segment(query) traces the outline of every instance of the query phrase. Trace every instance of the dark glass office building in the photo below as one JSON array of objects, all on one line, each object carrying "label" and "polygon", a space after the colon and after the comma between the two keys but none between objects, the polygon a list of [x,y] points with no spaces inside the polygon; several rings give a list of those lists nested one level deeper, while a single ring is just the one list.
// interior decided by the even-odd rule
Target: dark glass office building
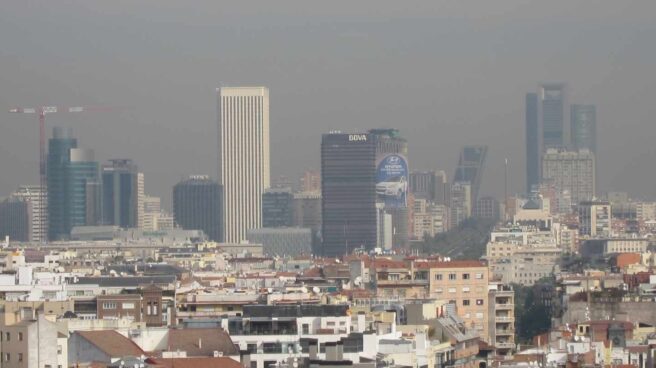
[{"label": "dark glass office building", "polygon": [[358,134],[349,134],[335,133],[322,135],[321,150],[322,190],[322,255],[330,257],[341,256],[357,248],[372,249],[376,246],[377,238],[377,221],[375,179],[376,143],[376,136],[364,133]]},{"label": "dark glass office building", "polygon": [[571,106],[571,131],[572,147],[576,150],[587,149],[596,154],[596,109],[594,105],[577,105],[575,104]]},{"label": "dark glass office building", "polygon": [[103,165],[102,172],[102,197],[103,215],[102,217],[104,225],[114,225],[123,228],[137,228],[138,220],[138,170],[136,165],[129,159],[113,159],[108,165]]},{"label": "dark glass office building", "polygon": [[218,242],[223,241],[222,214],[222,187],[216,182],[212,180],[207,176],[192,176],[176,184],[173,189],[173,207],[175,222],[184,229],[195,230],[201,230],[207,235],[209,239]]},{"label": "dark glass office building", "polygon": [[289,227],[293,226],[293,194],[290,188],[272,188],[265,191],[262,197],[262,227],[266,228],[285,227]]},{"label": "dark glass office building", "polygon": [[72,135],[72,130],[55,127],[53,131],[53,138],[49,140],[48,148],[47,167],[49,231],[49,239],[53,240],[68,239],[72,227],[88,225],[87,218],[87,209],[90,205],[87,200],[94,199],[94,206],[99,202],[99,198],[95,196],[87,196],[87,186],[99,184],[99,166],[94,157],[92,150],[77,148],[77,141]]},{"label": "dark glass office building", "polygon": [[31,223],[32,219],[31,212],[32,205],[29,201],[12,198],[7,198],[0,202],[0,239],[4,242],[5,237],[9,236],[10,240],[26,242],[31,241],[30,237],[31,231]]},{"label": "dark glass office building", "polygon": [[474,205],[477,201],[488,148],[487,146],[466,146],[462,148],[459,158],[458,165],[454,174],[453,183],[469,183],[471,186],[471,204]]},{"label": "dark glass office building", "polygon": [[566,85],[562,83],[541,84],[539,95],[542,125],[542,150],[541,154],[549,148],[554,148],[558,149],[567,147],[566,127],[565,114],[567,102],[566,95]]},{"label": "dark glass office building", "polygon": [[525,101],[525,121],[526,155],[526,193],[530,194],[533,188],[536,188],[540,182],[540,152],[541,148],[539,140],[538,98],[537,93],[527,93]]}]

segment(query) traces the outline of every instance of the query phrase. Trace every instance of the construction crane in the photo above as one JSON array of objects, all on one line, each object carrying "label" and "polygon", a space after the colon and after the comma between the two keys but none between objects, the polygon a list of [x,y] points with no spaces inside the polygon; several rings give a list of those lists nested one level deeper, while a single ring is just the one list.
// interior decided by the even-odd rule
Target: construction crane
[{"label": "construction crane", "polygon": [[41,235],[41,243],[47,243],[48,237],[48,231],[45,220],[47,216],[46,211],[46,204],[48,199],[47,192],[46,152],[45,145],[46,143],[45,122],[47,114],[56,113],[72,113],[92,111],[104,111],[108,108],[96,107],[69,107],[63,108],[55,106],[42,106],[33,108],[16,107],[9,110],[10,113],[34,114],[38,114],[39,118],[39,169],[40,187],[41,187],[39,199],[41,201],[40,208],[40,215],[39,228]]}]

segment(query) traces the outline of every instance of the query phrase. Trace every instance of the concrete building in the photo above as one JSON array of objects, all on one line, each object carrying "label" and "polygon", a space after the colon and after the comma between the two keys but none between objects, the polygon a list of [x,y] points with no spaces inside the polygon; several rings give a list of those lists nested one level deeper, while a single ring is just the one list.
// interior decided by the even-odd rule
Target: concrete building
[{"label": "concrete building", "polygon": [[294,218],[293,213],[293,200],[294,196],[290,188],[273,188],[265,190],[262,196],[262,227],[266,228],[287,227],[292,227]]},{"label": "concrete building", "polygon": [[573,204],[590,200],[595,197],[596,190],[595,169],[595,158],[592,152],[588,150],[570,151],[548,149],[544,155],[542,161],[542,180],[546,182],[551,182],[559,192],[569,191]]},{"label": "concrete building", "polygon": [[489,278],[487,264],[482,261],[451,261],[438,263],[430,265],[429,276],[429,292],[431,297],[448,300],[456,306],[457,315],[463,319],[467,326],[477,330],[483,339],[488,340],[489,322],[489,311],[488,304],[489,300],[488,291]]},{"label": "concrete building", "polygon": [[239,242],[245,239],[247,229],[261,228],[262,214],[262,194],[270,185],[269,90],[265,87],[222,87],[218,89],[218,183],[223,187],[224,195],[223,207],[224,237],[227,242]]},{"label": "concrete building", "polygon": [[[409,240],[409,231],[408,196],[408,183],[409,179],[408,162],[408,147],[407,140],[401,136],[398,129],[371,129],[368,133],[376,137],[376,184],[377,202],[383,205],[382,210],[391,216],[391,222],[392,246],[405,247]],[[395,192],[390,196],[389,188],[394,186]],[[379,234],[385,230],[379,228]],[[379,247],[384,247],[379,241]],[[385,222],[379,221],[380,226]]]},{"label": "concrete building", "polygon": [[3,368],[22,368],[65,367],[69,365],[66,355],[65,338],[60,338],[57,326],[43,315],[30,308],[24,308],[18,313],[18,318],[11,320],[4,318],[0,323],[0,330],[1,334],[0,343],[1,364]]},{"label": "concrete building", "polygon": [[[321,153],[322,171],[322,254],[329,257],[333,257],[351,253],[352,249],[362,248],[370,250],[377,246],[377,227],[375,182],[376,136],[364,133],[351,134],[331,133],[322,135]],[[348,176],[348,181],[343,179]]]},{"label": "concrete building", "polygon": [[175,222],[184,229],[192,230],[196,229],[201,230],[212,240],[217,242],[223,240],[222,221],[221,213],[222,207],[222,189],[220,185],[208,177],[210,176],[196,175],[180,182],[175,185],[173,189],[173,205]]},{"label": "concrete building", "polygon": [[491,283],[489,289],[489,319],[490,325],[489,329],[490,335],[488,343],[496,348],[497,355],[506,356],[511,355],[515,348],[515,316],[514,311],[515,307],[514,292],[511,286],[498,283]]},{"label": "concrete building", "polygon": [[451,195],[450,218],[452,226],[457,226],[462,222],[472,216],[472,198],[471,184],[467,182],[456,182],[451,187]]},{"label": "concrete building", "polygon": [[320,172],[315,170],[311,169],[310,170],[306,170],[303,174],[300,179],[299,187],[301,192],[312,192],[321,193],[321,177]]},{"label": "concrete building", "polygon": [[482,219],[487,219],[496,221],[500,219],[502,211],[501,210],[501,203],[495,198],[490,196],[486,196],[478,199],[474,207],[474,211],[473,216]]},{"label": "concrete building", "polygon": [[579,223],[579,234],[594,237],[609,237],[611,234],[611,204],[606,201],[586,201],[580,203],[578,207]]},{"label": "concrete building", "polygon": [[143,183],[139,184],[139,174],[137,166],[129,159],[111,159],[108,164],[102,166],[102,188],[103,224],[119,226],[122,228],[137,228],[138,224],[139,209],[139,186],[143,187]]},{"label": "concrete building", "polygon": [[145,178],[143,172],[138,172],[137,175],[137,228],[143,228],[144,218],[145,213],[144,210],[144,203],[146,195],[145,194]]},{"label": "concrete building", "polygon": [[[46,240],[48,225],[48,218],[47,197],[46,193],[42,193],[40,185],[21,185],[16,192],[12,193],[10,197],[29,202],[31,208],[30,229],[29,241],[34,242],[43,242]],[[43,221],[40,216],[44,216]]]}]

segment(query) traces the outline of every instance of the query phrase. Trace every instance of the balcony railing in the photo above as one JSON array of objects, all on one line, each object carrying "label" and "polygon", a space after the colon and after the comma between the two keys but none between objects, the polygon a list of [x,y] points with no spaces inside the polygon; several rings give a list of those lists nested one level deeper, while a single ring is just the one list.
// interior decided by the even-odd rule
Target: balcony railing
[{"label": "balcony railing", "polygon": [[511,342],[497,342],[494,346],[498,349],[513,349],[516,347],[515,343]]},{"label": "balcony railing", "polygon": [[510,322],[514,321],[514,317],[510,316],[495,316],[495,321],[498,322]]}]

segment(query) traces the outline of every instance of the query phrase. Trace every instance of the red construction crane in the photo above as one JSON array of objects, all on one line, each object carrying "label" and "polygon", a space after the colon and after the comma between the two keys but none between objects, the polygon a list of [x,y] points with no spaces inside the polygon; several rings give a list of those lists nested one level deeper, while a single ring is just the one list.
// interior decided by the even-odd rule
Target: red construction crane
[{"label": "red construction crane", "polygon": [[48,239],[48,230],[45,225],[46,212],[47,190],[46,156],[45,143],[46,138],[45,127],[45,118],[47,114],[56,113],[71,113],[93,111],[105,111],[109,109],[101,107],[71,107],[63,108],[55,106],[42,106],[34,108],[24,108],[20,107],[9,109],[10,113],[39,114],[39,173],[41,190],[40,191],[40,217],[39,228],[41,235],[41,242],[46,243]]}]

